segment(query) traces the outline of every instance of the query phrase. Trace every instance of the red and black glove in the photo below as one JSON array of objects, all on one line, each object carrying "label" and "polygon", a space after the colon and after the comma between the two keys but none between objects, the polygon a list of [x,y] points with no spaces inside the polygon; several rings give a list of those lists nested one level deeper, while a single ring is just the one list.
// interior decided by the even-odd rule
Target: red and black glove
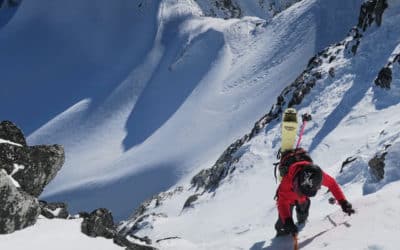
[{"label": "red and black glove", "polygon": [[352,204],[350,203],[346,200],[343,200],[339,201],[339,203],[340,204],[342,209],[344,213],[346,213],[350,216],[355,213],[355,211],[352,207]]},{"label": "red and black glove", "polygon": [[285,232],[289,233],[293,235],[296,235],[298,233],[298,229],[296,225],[295,226],[293,219],[291,217],[286,219],[283,227]]}]

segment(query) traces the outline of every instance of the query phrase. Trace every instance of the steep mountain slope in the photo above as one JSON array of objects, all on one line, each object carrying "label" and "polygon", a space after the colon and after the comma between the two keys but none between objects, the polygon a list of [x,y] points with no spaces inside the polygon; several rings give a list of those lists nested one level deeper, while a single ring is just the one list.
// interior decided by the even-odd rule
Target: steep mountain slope
[{"label": "steep mountain slope", "polygon": [[165,239],[158,242],[160,249],[283,249],[292,247],[291,238],[273,239],[275,234],[273,226],[277,218],[274,198],[276,187],[273,172],[273,166],[280,143],[280,126],[279,118],[283,108],[294,105],[301,113],[307,112],[312,114],[313,120],[306,130],[302,146],[309,149],[313,158],[324,170],[337,178],[347,196],[358,212],[352,217],[345,216],[337,205],[333,206],[327,203],[332,194],[322,191],[313,199],[309,221],[300,233],[300,247],[306,249],[397,249],[399,229],[397,223],[399,212],[397,206],[400,175],[399,163],[400,129],[400,118],[396,115],[399,110],[400,30],[396,24],[400,22],[400,1],[366,1],[362,6],[357,26],[352,29],[344,40],[328,47],[312,58],[304,71],[291,85],[284,89],[271,111],[259,120],[252,131],[230,146],[212,167],[201,171],[191,179],[184,179],[168,192],[162,193],[142,205],[132,216],[131,220],[122,223],[120,228],[122,232],[149,236],[154,239]]},{"label": "steep mountain slope", "polygon": [[[250,1],[231,1],[241,8],[242,15],[259,16],[223,20],[224,15],[216,13],[217,18],[206,17],[209,1],[183,1],[165,0],[161,1],[125,0],[111,3],[104,0],[97,1],[95,6],[89,1],[40,0],[35,2],[23,1],[15,15],[0,31],[0,65],[3,89],[0,95],[3,104],[0,108],[1,116],[20,124],[29,135],[28,141],[33,144],[58,143],[66,147],[66,163],[61,172],[46,190],[44,196],[47,200],[63,200],[68,202],[73,212],[101,207],[110,207],[118,218],[124,218],[144,199],[173,185],[186,173],[209,166],[232,140],[245,133],[265,110],[273,104],[278,93],[301,73],[311,56],[331,43],[341,39],[355,21],[361,0],[344,1],[267,1],[277,3],[273,15],[258,9],[268,5],[254,4]],[[11,68],[7,65],[19,65]]]}]

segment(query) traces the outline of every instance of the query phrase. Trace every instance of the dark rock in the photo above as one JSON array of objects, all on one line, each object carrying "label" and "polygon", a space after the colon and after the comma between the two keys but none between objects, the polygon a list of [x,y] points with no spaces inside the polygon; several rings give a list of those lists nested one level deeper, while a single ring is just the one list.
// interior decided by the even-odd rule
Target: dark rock
[{"label": "dark rock", "polygon": [[351,47],[351,53],[352,51],[353,55],[356,55],[358,48],[358,47],[360,43],[360,42],[358,39]]},{"label": "dark rock", "polygon": [[332,63],[336,58],[336,56],[331,56],[329,59],[329,63]]},{"label": "dark rock", "polygon": [[16,125],[9,121],[2,121],[0,124],[0,139],[8,140],[9,141],[19,144],[23,146],[27,146],[27,144],[24,136],[22,132]]},{"label": "dark rock", "polygon": [[35,224],[40,213],[40,208],[38,200],[23,191],[18,189],[13,182],[11,178],[7,175],[5,171],[0,169],[0,234],[5,234],[14,232],[15,230],[19,230]]},{"label": "dark rock", "polygon": [[322,59],[317,56],[312,57],[309,61],[308,64],[308,66],[306,67],[310,68],[314,68],[319,66],[322,65],[323,62]]},{"label": "dark rock", "polygon": [[15,164],[23,166],[23,169],[21,169],[12,176],[17,181],[18,181],[22,189],[33,196],[38,197],[42,192],[45,186],[53,179],[64,163],[64,152],[63,147],[58,145],[46,146],[45,145],[28,147],[21,147],[9,144],[0,144],[0,169],[5,169],[9,174],[14,170]]},{"label": "dark rock", "polygon": [[[215,8],[216,8],[222,11],[224,14],[223,18],[225,19],[234,18],[240,18],[242,15],[242,11],[239,5],[237,5],[234,1],[230,0],[215,0]],[[213,16],[216,16],[215,13],[216,10],[212,10],[211,13],[213,13]]]},{"label": "dark rock", "polygon": [[316,71],[318,72],[313,73],[313,76],[318,80],[322,78],[322,73],[320,71]]},{"label": "dark rock", "polygon": [[393,63],[394,63],[398,62],[400,65],[400,54],[397,54],[394,58]]},{"label": "dark rock", "polygon": [[368,163],[372,175],[379,181],[383,179],[385,171],[384,172],[385,162],[385,158],[387,154],[387,152],[385,152],[380,155],[375,155],[375,157],[371,159]]},{"label": "dark rock", "polygon": [[145,237],[146,238],[135,237],[134,236],[135,240],[139,240],[144,242],[144,244],[139,244],[132,242],[125,237],[119,235],[114,238],[114,243],[121,246],[127,247],[128,250],[157,250],[157,249],[151,246],[150,247],[151,241],[149,238]]},{"label": "dark rock", "polygon": [[81,224],[81,232],[91,237],[96,237],[100,236],[109,239],[116,237],[116,230],[111,212],[107,209],[103,208],[99,208],[90,213],[89,217],[84,218]]},{"label": "dark rock", "polygon": [[375,80],[375,84],[380,87],[386,89],[390,89],[390,87],[392,80],[392,69],[391,71],[390,67],[385,67],[380,70],[380,71],[377,78]]},{"label": "dark rock", "polygon": [[197,201],[199,196],[199,194],[193,194],[195,195],[191,195],[186,201],[183,207],[183,209],[185,209],[191,207],[192,207],[193,202]]},{"label": "dark rock", "polygon": [[68,211],[68,207],[67,204],[60,202],[58,202],[48,203],[44,201],[40,201],[41,213],[44,217],[51,219],[55,218],[66,219],[70,216]]},{"label": "dark rock", "polygon": [[79,218],[89,218],[90,216],[91,215],[87,212],[83,211],[84,212],[79,212]]},{"label": "dark rock", "polygon": [[164,241],[174,239],[182,239],[180,237],[174,236],[172,237],[170,237],[159,239],[156,241],[158,243],[162,241]]},{"label": "dark rock", "polygon": [[328,72],[329,74],[332,78],[335,77],[335,69],[332,67],[331,67]]},{"label": "dark rock", "polygon": [[353,162],[358,159],[356,158],[358,157],[353,156],[352,157],[348,157],[342,164],[341,166],[340,173],[342,173],[344,169],[344,167]]},{"label": "dark rock", "polygon": [[368,0],[361,5],[358,23],[358,27],[363,29],[363,31],[365,31],[367,27],[372,26],[370,25],[374,22],[379,26],[381,25],[382,21],[382,16],[386,8],[388,7],[387,0]]},{"label": "dark rock", "polygon": [[387,0],[378,0],[375,6],[374,13],[375,11],[375,20],[378,26],[380,26],[382,22],[382,17],[385,10],[388,7]]}]

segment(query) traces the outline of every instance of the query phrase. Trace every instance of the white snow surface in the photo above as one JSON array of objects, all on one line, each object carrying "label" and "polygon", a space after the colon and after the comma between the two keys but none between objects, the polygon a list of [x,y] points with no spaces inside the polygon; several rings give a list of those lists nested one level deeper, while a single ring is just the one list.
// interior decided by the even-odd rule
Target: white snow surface
[{"label": "white snow surface", "polygon": [[[246,16],[240,19],[228,19],[205,17],[201,7],[203,1],[147,0],[96,1],[95,7],[91,1],[40,0],[36,1],[23,1],[12,19],[0,31],[0,66],[5,92],[0,94],[3,104],[0,109],[1,114],[16,123],[29,133],[28,144],[62,144],[67,155],[65,164],[52,183],[47,186],[41,198],[49,200],[65,200],[74,212],[102,207],[110,207],[117,219],[126,218],[134,207],[147,198],[176,184],[179,179],[212,164],[231,142],[249,131],[255,121],[269,109],[282,89],[293,81],[304,68],[310,57],[323,48],[343,38],[349,29],[356,21],[361,0],[320,1],[306,0],[294,4],[286,10],[286,0],[279,7],[283,12],[266,21],[249,1],[240,1]],[[8,65],[19,65],[10,71]],[[30,105],[22,105],[15,97]]]},{"label": "white snow surface", "polygon": [[36,224],[24,230],[15,232],[13,234],[5,235],[0,235],[0,249],[7,249],[19,250],[30,249],[51,249],[68,250],[72,249],[77,250],[86,250],[90,249],[105,250],[122,250],[123,248],[114,244],[113,241],[102,238],[91,238],[85,235],[80,232],[80,226],[81,220],[79,219],[70,220],[56,219],[51,220],[42,218],[40,218]]},{"label": "white snow surface", "polygon": [[[184,191],[172,196],[146,213],[151,214],[142,224],[137,235],[151,237],[158,249],[229,249],[272,250],[293,248],[291,237],[274,239],[277,214],[274,199],[276,185],[273,175],[273,165],[279,147],[280,129],[276,121],[240,149],[241,158],[235,165],[235,171],[225,179],[214,193],[205,193],[189,209],[182,211],[183,203],[196,191],[190,188],[189,180],[197,171],[211,166],[229,144],[250,130],[254,122],[275,103],[277,95],[305,69],[308,59],[321,49],[344,38],[352,25],[356,24],[361,1],[327,1],[305,0],[295,4],[276,16],[268,23],[255,13],[240,19],[227,20],[202,16],[202,9],[193,1],[121,1],[113,6],[120,12],[117,26],[109,22],[115,18],[106,1],[100,0],[95,12],[87,1],[24,1],[14,18],[0,31],[0,50],[4,61],[21,57],[23,49],[19,29],[34,30],[38,45],[50,37],[50,49],[39,58],[50,67],[41,74],[38,68],[28,70],[27,75],[5,74],[6,79],[14,79],[19,87],[27,79],[42,80],[48,89],[56,79],[62,84],[69,83],[69,92],[51,107],[33,103],[31,108],[43,107],[51,116],[35,113],[44,125],[33,129],[28,139],[30,143],[59,143],[65,145],[68,162],[46,191],[45,198],[66,199],[77,209],[113,205],[119,218],[127,215],[138,202],[159,191],[182,186]],[[331,195],[323,190],[312,200],[309,220],[299,234],[299,249],[398,249],[400,228],[399,190],[400,186],[400,119],[398,115],[400,95],[399,66],[394,66],[391,90],[383,90],[373,85],[380,69],[400,50],[400,1],[389,0],[389,9],[385,12],[381,28],[374,25],[364,33],[356,56],[352,57],[341,52],[331,65],[326,60],[319,68],[325,72],[335,66],[335,77],[330,78],[326,73],[298,108],[299,113],[309,112],[313,117],[305,132],[301,145],[309,150],[315,162],[337,179],[358,213],[350,217],[343,214],[339,206],[327,203]],[[51,232],[49,239],[61,241],[57,227],[64,238],[77,239],[66,245],[75,249],[111,249],[116,246],[81,235],[76,221],[68,222],[41,220],[36,226],[9,236],[0,236],[0,246],[11,250],[26,246],[19,236],[34,240],[46,230]],[[371,174],[367,161],[387,148],[384,180],[377,181]],[[358,158],[340,172],[342,162],[349,157]],[[57,38],[63,31],[62,56],[54,53],[61,45]],[[89,31],[96,35],[93,41],[79,36]],[[65,68],[51,67],[50,62],[65,66],[67,62],[78,62]],[[52,96],[45,95],[43,103],[53,102]],[[34,59],[27,59],[22,67],[33,63]],[[107,25],[100,31],[97,22]],[[72,31],[66,27],[79,23]],[[81,90],[79,97],[70,93]],[[112,65],[105,73],[101,74],[107,65]],[[75,11],[65,11],[73,5]],[[156,239],[171,238],[155,243]],[[73,55],[83,57],[79,62]],[[71,74],[81,68],[78,74]]]}]

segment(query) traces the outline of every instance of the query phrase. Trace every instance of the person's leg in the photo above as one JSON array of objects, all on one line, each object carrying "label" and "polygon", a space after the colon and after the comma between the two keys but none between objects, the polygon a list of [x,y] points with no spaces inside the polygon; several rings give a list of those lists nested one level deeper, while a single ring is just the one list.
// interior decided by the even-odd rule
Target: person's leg
[{"label": "person's leg", "polygon": [[[288,232],[284,229],[284,224],[281,220],[278,214],[278,219],[276,223],[275,224],[275,228],[277,233],[276,235],[277,237],[280,236],[288,235],[290,233]],[[293,206],[291,206],[291,213],[292,215],[293,207]]]},{"label": "person's leg", "polygon": [[290,233],[288,232],[284,229],[284,225],[280,218],[278,216],[278,219],[276,223],[275,224],[276,233],[276,237],[287,235]]},{"label": "person's leg", "polygon": [[307,198],[305,202],[298,204],[296,204],[296,210],[297,222],[300,224],[305,223],[307,219],[308,218],[310,205],[311,203],[309,198]]}]

